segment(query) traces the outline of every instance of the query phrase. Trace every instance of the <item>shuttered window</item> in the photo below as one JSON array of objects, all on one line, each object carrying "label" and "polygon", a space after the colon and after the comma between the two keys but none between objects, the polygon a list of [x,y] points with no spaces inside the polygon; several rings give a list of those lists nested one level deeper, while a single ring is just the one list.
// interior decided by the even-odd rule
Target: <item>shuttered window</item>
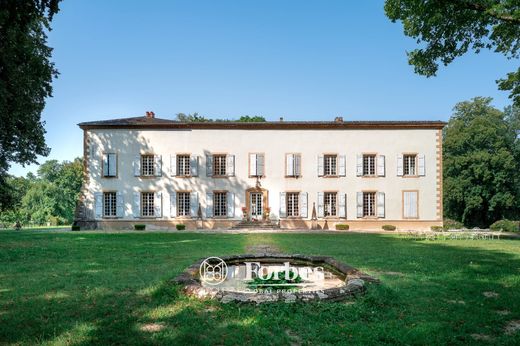
[{"label": "shuttered window", "polygon": [[325,192],[324,195],[324,215],[325,217],[330,216],[336,216],[337,214],[337,193],[335,192]]},{"label": "shuttered window", "polygon": [[300,216],[299,205],[299,193],[288,193],[287,192],[286,197],[287,209],[286,207],[288,217],[296,217]]},{"label": "shuttered window", "polygon": [[177,195],[177,216],[190,216],[190,193],[188,192],[178,192]]},{"label": "shuttered window", "polygon": [[213,155],[213,175],[216,176],[225,176],[226,174],[226,155],[222,155],[218,154],[217,155]]},{"label": "shuttered window", "polygon": [[220,217],[227,216],[227,193],[225,192],[215,192],[214,195],[213,205],[214,207],[214,211],[213,213],[215,217]]},{"label": "shuttered window", "polygon": [[418,192],[416,191],[403,191],[403,217],[406,218],[418,218]]},{"label": "shuttered window", "polygon": [[154,155],[141,155],[141,175],[144,176],[154,176],[155,174],[155,166]]},{"label": "shuttered window", "polygon": [[374,192],[363,192],[363,217],[371,217],[376,216],[376,208],[375,197],[376,193]]},{"label": "shuttered window", "polygon": [[113,217],[117,216],[117,211],[116,207],[117,205],[116,192],[104,192],[103,195],[103,216],[106,217]]},{"label": "shuttered window", "polygon": [[376,156],[377,155],[365,155],[367,154],[363,155],[363,176],[375,176],[376,172],[375,166]]},{"label": "shuttered window", "polygon": [[407,154],[403,155],[403,175],[406,176],[413,176],[417,175],[416,164],[417,166],[417,155],[405,155]]},{"label": "shuttered window", "polygon": [[324,155],[324,175],[327,176],[336,176],[337,174],[337,155]]},{"label": "shuttered window", "polygon": [[152,192],[144,192],[142,193],[141,194],[141,215],[144,217],[151,217],[155,216],[155,212],[154,193]]},{"label": "shuttered window", "polygon": [[177,155],[177,176],[189,176],[190,174],[190,155]]},{"label": "shuttered window", "polygon": [[117,175],[117,155],[114,153],[105,153],[103,157],[103,176],[106,177],[116,177]]}]

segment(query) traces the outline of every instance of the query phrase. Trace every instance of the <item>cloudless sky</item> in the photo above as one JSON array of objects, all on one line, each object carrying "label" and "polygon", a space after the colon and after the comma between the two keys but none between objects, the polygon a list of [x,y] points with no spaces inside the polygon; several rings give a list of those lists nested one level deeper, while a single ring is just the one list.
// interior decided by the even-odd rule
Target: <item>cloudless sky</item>
[{"label": "cloudless sky", "polygon": [[[495,107],[502,108],[511,103],[506,92],[498,91],[495,81],[517,68],[518,61],[509,61],[502,55],[487,51],[477,54],[468,54],[446,67],[441,67],[437,77],[427,78],[415,74],[407,62],[406,52],[417,47],[415,41],[404,36],[401,23],[391,23],[385,15],[382,0],[363,1],[273,0],[251,1],[169,1],[64,0],[52,24],[48,43],[54,48],[53,59],[61,75],[54,82],[54,96],[48,100],[43,115],[47,131],[46,140],[52,150],[48,159],[69,160],[82,155],[82,132],[77,126],[78,122],[143,115],[148,111],[155,111],[156,117],[173,119],[177,113],[198,113],[207,117],[237,118],[243,115],[261,115],[270,120],[333,120],[335,116],[343,116],[345,120],[448,120],[456,103],[478,96],[493,96]],[[10,172],[18,176],[36,170],[36,166],[22,167],[15,165]]]}]

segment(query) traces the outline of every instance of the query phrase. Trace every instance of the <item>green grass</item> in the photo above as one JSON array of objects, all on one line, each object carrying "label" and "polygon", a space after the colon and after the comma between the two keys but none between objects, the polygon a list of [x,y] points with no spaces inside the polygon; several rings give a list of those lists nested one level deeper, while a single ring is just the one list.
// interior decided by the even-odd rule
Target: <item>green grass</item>
[{"label": "green grass", "polygon": [[[0,233],[0,344],[70,344],[75,345],[98,344],[186,344],[190,345],[237,344],[293,345],[304,344],[424,344],[520,344],[520,331],[507,335],[503,328],[511,321],[520,319],[520,242],[511,240],[489,241],[406,241],[394,235],[358,234],[240,234],[236,235],[144,232],[116,234],[80,232],[4,231]],[[370,285],[366,295],[350,301],[333,303],[246,305],[223,305],[213,301],[203,302],[183,296],[169,281],[198,258],[242,253],[252,244],[272,244],[284,252],[333,256],[381,279],[381,285]],[[489,336],[492,341],[476,341],[472,334]],[[496,292],[498,297],[485,297],[483,292]]]}]

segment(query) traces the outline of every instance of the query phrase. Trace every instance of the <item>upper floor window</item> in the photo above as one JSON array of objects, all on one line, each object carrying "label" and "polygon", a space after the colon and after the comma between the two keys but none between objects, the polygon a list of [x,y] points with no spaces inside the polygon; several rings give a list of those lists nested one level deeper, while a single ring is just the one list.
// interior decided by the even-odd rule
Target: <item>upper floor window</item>
[{"label": "upper floor window", "polygon": [[214,209],[213,213],[215,217],[220,217],[227,216],[227,193],[225,192],[215,192],[214,195],[214,199],[213,203]]},{"label": "upper floor window", "polygon": [[213,175],[218,176],[225,176],[226,174],[226,155],[213,155]]},{"label": "upper floor window", "polygon": [[252,177],[261,177],[265,175],[264,169],[265,163],[265,159],[264,154],[256,153],[251,153],[253,154],[249,154],[249,176]]},{"label": "upper floor window", "polygon": [[145,177],[154,176],[161,176],[162,172],[162,159],[160,155],[146,154],[142,155],[137,155],[133,163],[134,172],[134,176],[147,176]]},{"label": "upper floor window", "polygon": [[228,176],[235,176],[235,156],[227,154],[214,154],[206,156],[206,168],[207,176],[219,177]]},{"label": "upper floor window", "polygon": [[154,193],[152,192],[142,192],[141,195],[141,216],[146,217],[151,217],[155,216],[155,206]]},{"label": "upper floor window", "polygon": [[117,197],[116,192],[104,192],[103,195],[103,216],[106,217],[116,217],[117,215]]},{"label": "upper floor window", "polygon": [[286,171],[285,175],[288,177],[300,177],[301,175],[301,155],[299,154],[286,154]]},{"label": "upper floor window", "polygon": [[327,176],[336,176],[337,174],[337,155],[324,155],[324,175]]},{"label": "upper floor window", "polygon": [[375,176],[376,172],[376,155],[368,154],[364,155],[363,156],[363,176]]},{"label": "upper floor window", "polygon": [[141,175],[144,176],[154,176],[155,174],[155,166],[154,155],[141,155]]},{"label": "upper floor window", "polygon": [[114,153],[107,153],[103,155],[103,177],[116,177],[117,175],[117,155]]},{"label": "upper floor window", "polygon": [[406,176],[413,176],[417,175],[416,173],[417,155],[413,154],[413,155],[406,154],[408,155],[403,155],[403,175]]},{"label": "upper floor window", "polygon": [[180,176],[186,176],[190,175],[190,155],[177,155],[177,175]]}]

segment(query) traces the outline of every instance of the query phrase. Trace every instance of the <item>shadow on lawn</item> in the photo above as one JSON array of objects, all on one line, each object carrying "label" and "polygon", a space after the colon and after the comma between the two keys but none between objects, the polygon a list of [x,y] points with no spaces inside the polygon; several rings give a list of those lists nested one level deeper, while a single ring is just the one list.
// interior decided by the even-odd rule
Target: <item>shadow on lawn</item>
[{"label": "shadow on lawn", "polygon": [[[146,290],[131,288],[115,292],[101,285],[87,288],[82,292],[67,292],[50,299],[41,297],[11,301],[0,315],[0,341],[14,343],[61,342],[78,345],[97,344],[262,344],[343,343],[351,341],[357,343],[412,343],[425,344],[448,343],[474,343],[471,333],[482,333],[494,337],[496,341],[509,341],[518,336],[503,336],[502,329],[506,321],[520,318],[519,279],[520,258],[509,253],[473,247],[463,247],[453,242],[415,242],[392,237],[375,235],[341,235],[324,238],[318,234],[298,235],[298,242],[286,235],[271,235],[284,251],[311,254],[330,255],[359,268],[381,276],[383,284],[370,286],[367,294],[353,302],[298,304],[277,303],[259,306],[241,305],[222,305],[212,301],[203,302],[188,298],[179,293],[179,289],[168,282],[163,282]],[[497,292],[498,298],[487,298],[482,294],[487,291]],[[496,315],[495,310],[509,310],[510,316]],[[338,243],[346,246],[338,248]]]}]

